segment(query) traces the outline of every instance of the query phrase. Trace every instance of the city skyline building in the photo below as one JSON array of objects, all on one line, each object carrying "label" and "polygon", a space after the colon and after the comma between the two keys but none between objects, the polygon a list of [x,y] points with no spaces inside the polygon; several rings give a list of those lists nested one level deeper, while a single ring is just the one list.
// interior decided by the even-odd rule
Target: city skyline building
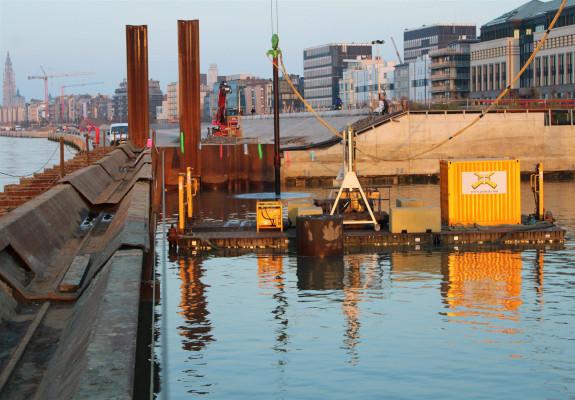
[{"label": "city skyline building", "polygon": [[469,95],[470,87],[470,47],[472,43],[476,43],[478,40],[470,40],[466,39],[453,42],[445,48],[436,50],[429,53],[431,61],[431,90],[432,102],[436,103],[467,99]]},{"label": "city skyline building", "polygon": [[423,56],[432,51],[444,48],[454,41],[464,39],[476,39],[477,33],[477,28],[475,24],[452,24],[438,24],[411,29],[404,30],[404,57],[403,62],[408,63],[414,61],[419,57]]},{"label": "city skyline building", "polygon": [[352,60],[345,60],[346,66],[343,72],[343,77],[339,82],[342,104],[344,109],[352,109],[368,107],[374,109],[379,106],[379,95],[389,100],[394,97],[393,88],[394,90],[393,79],[395,66],[395,62],[388,62],[378,57],[371,59],[360,58]]},{"label": "city skyline building", "polygon": [[304,96],[311,106],[318,109],[331,109],[338,106],[341,101],[339,89],[339,81],[343,76],[344,64],[344,60],[349,59],[355,59],[358,57],[372,58],[372,45],[368,43],[332,43],[304,49],[303,53],[304,81]]},{"label": "city skyline building", "polygon": [[[537,0],[532,0],[483,25],[481,29],[480,43],[471,44],[471,97],[481,99],[490,99],[496,97],[511,81],[532,54],[536,44],[543,36],[560,5],[560,0],[544,2]],[[532,63],[526,70],[519,81],[511,86],[512,96],[532,98],[575,98],[575,66],[575,0],[568,0],[562,14],[543,47]]]},{"label": "city skyline building", "polygon": [[8,50],[6,57],[3,78],[3,107],[11,107],[15,105],[15,98],[17,93],[16,89],[15,74],[13,68],[9,52]]}]

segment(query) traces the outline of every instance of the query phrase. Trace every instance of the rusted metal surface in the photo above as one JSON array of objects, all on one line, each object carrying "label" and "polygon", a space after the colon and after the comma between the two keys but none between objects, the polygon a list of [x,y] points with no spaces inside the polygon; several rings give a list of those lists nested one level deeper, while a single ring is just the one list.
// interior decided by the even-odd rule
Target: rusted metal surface
[{"label": "rusted metal surface", "polygon": [[[261,159],[257,144],[231,144],[229,145],[203,145],[201,151],[201,185],[204,190],[218,190],[235,192],[273,188],[274,180],[274,173],[273,164],[274,160],[273,145],[269,144],[261,145]],[[159,153],[165,152],[166,176],[166,185],[171,186],[176,186],[179,172],[183,163],[179,149],[175,147],[164,147],[158,149]],[[161,163],[157,162],[154,173],[156,177],[161,177]]]},{"label": "rusted metal surface", "polygon": [[[346,251],[365,250],[427,250],[441,248],[453,249],[472,248],[537,248],[542,247],[563,248],[565,241],[565,230],[555,226],[537,228],[529,227],[522,230],[511,230],[503,228],[481,229],[461,231],[444,231],[440,233],[404,233],[394,234],[387,231],[376,232],[372,230],[356,229],[344,230],[343,235],[344,247]],[[287,251],[290,242],[295,243],[297,239],[296,231],[292,229],[282,232],[274,232],[270,231],[256,232],[254,226],[228,228],[222,223],[213,225],[206,229],[198,229],[192,226],[192,232],[181,236],[179,244],[182,249],[199,251],[207,250],[241,249],[250,251],[260,249],[277,249]]]},{"label": "rusted metal surface", "polygon": [[[19,184],[7,185],[4,188],[4,192],[0,192],[0,216],[9,212],[14,209],[38,196],[58,184],[61,173],[59,167],[54,167],[47,169],[40,173],[35,174],[31,177],[21,179]],[[64,168],[65,174],[71,174],[80,169],[88,166],[88,159],[85,152],[77,153],[74,158],[65,162]],[[105,156],[112,148],[97,148],[92,154],[92,160],[98,160]]]},{"label": "rusted metal surface", "polygon": [[[0,219],[0,306],[10,309],[0,311],[0,374],[8,362],[6,355],[21,353],[22,357],[7,373],[6,385],[0,389],[0,398],[133,398],[135,360],[141,279],[149,279],[149,275],[142,277],[144,260],[150,260],[151,234],[149,218],[151,168],[149,153],[140,153],[119,166],[118,161],[128,154],[121,149],[110,155],[111,161],[91,166],[77,173],[76,178],[83,172],[93,179],[94,169],[107,178],[108,186],[97,186],[118,203],[94,206],[70,183],[61,183]],[[37,325],[32,320],[36,301],[58,301]],[[123,172],[114,179],[114,168],[120,168]],[[30,335],[25,332],[35,330],[36,334]]]},{"label": "rusted metal surface", "polygon": [[297,217],[296,230],[296,236],[297,252],[298,256],[317,257],[324,257],[339,256],[343,255],[344,247],[343,220],[343,216],[339,215],[313,215]]},{"label": "rusted metal surface", "polygon": [[145,146],[149,133],[149,115],[148,50],[147,25],[136,26],[126,25],[127,79],[129,139],[133,142],[135,146],[141,148]]},{"label": "rusted metal surface", "polygon": [[178,55],[179,89],[180,130],[184,136],[184,152],[183,156],[184,162],[180,164],[180,172],[185,172],[187,167],[191,167],[192,176],[201,176],[201,163],[199,159],[200,155],[198,148],[201,136],[200,89],[200,63],[199,40],[199,20],[178,20]]},{"label": "rusted metal surface", "polygon": [[151,180],[151,158],[148,153],[140,153],[134,161],[125,157],[125,153],[120,150],[117,150],[107,156],[98,163],[68,176],[62,182],[69,183],[88,200],[91,205],[118,204],[133,185],[137,180]]},{"label": "rusted metal surface", "polygon": [[[141,248],[146,251],[150,246],[149,239],[145,233],[149,232],[149,214],[151,170],[149,153],[140,154],[135,160],[128,159],[121,169],[126,171],[121,180],[114,180],[101,165],[93,165],[77,172],[57,186],[0,219],[0,260],[9,267],[0,270],[0,278],[22,296],[29,299],[72,299],[76,297],[58,291],[58,284],[76,256],[87,255],[92,259],[88,276],[92,276],[105,261],[119,248],[124,245]],[[124,153],[119,149],[111,157],[124,157]],[[30,240],[39,236],[42,240]]]}]

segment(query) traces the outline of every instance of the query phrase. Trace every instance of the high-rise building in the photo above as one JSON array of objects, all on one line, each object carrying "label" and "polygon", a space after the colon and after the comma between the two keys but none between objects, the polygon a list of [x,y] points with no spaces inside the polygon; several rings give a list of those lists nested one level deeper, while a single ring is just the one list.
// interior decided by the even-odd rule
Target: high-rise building
[{"label": "high-rise building", "polygon": [[15,105],[16,89],[15,75],[13,70],[9,52],[7,52],[4,71],[3,82],[3,107],[11,107]]},{"label": "high-rise building", "polygon": [[167,108],[166,112],[168,121],[175,122],[179,120],[179,86],[178,82],[172,82],[167,85],[167,95],[166,102]]},{"label": "high-rise building", "polygon": [[433,51],[429,53],[431,60],[431,87],[432,101],[436,103],[441,102],[446,102],[465,99],[469,97],[470,83],[470,45],[478,40],[459,40],[452,43],[446,48]]},{"label": "high-rise building", "polygon": [[331,109],[341,103],[339,88],[339,81],[343,76],[344,60],[349,59],[355,59],[362,56],[371,58],[372,54],[372,44],[341,44],[329,44],[305,49],[303,53],[304,65],[304,96],[309,103],[315,108],[320,109]]},{"label": "high-rise building", "polygon": [[436,24],[438,25],[425,26],[418,28],[405,30],[404,35],[404,62],[407,63],[414,61],[419,57],[427,54],[431,51],[447,47],[452,41],[463,39],[476,39],[476,26],[463,24]]},{"label": "high-rise building", "polygon": [[[113,122],[128,122],[128,107],[127,84],[126,78],[124,79],[114,93],[113,100]],[[149,116],[151,122],[156,120],[157,107],[162,105],[163,95],[161,90],[159,81],[153,80],[149,80],[149,91],[148,89],[149,97]]]},{"label": "high-rise building", "polygon": [[218,80],[218,69],[217,64],[211,64],[208,71],[206,84],[211,88]]},{"label": "high-rise building", "polygon": [[[494,98],[511,83],[513,79],[532,54],[536,44],[540,41],[561,4],[561,0],[544,1],[532,0],[523,5],[506,13],[482,26],[480,42],[471,45],[471,98]],[[568,0],[560,18],[549,35],[546,43],[518,81],[511,86],[512,95],[534,98],[575,98],[575,0]]]},{"label": "high-rise building", "polygon": [[160,82],[156,80],[149,80],[149,114],[150,122],[156,121],[157,117],[157,107],[161,107],[163,99],[163,94],[160,87]]},{"label": "high-rise building", "polygon": [[113,98],[113,122],[127,122],[128,114],[127,91],[127,81],[125,78],[115,90]]}]

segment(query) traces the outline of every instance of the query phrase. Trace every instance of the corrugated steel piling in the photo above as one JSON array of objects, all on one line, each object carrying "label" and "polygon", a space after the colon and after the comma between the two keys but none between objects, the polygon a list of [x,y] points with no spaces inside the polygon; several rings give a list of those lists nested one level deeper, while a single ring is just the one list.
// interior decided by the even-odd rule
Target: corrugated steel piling
[{"label": "corrugated steel piling", "polygon": [[136,146],[141,148],[145,146],[149,133],[149,109],[148,74],[148,50],[147,25],[136,26],[126,25],[126,32],[127,77],[128,99],[128,112],[129,138]]},{"label": "corrugated steel piling", "polygon": [[184,164],[180,164],[180,172],[186,172],[188,166],[190,167],[192,176],[200,176],[201,172],[200,154],[199,149],[201,123],[200,118],[200,64],[199,41],[199,20],[178,20],[178,59],[179,81],[180,130],[183,135],[184,146],[183,151]]}]

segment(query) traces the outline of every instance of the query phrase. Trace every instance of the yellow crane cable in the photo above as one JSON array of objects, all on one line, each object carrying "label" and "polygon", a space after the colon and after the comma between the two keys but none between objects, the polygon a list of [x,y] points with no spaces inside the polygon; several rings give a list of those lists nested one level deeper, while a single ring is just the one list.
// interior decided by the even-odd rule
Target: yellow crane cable
[{"label": "yellow crane cable", "polygon": [[[408,158],[394,159],[385,159],[377,157],[367,153],[356,147],[357,151],[373,159],[381,161],[408,161],[413,160],[433,151],[459,136],[476,124],[497,105],[505,97],[527,69],[546,42],[546,40],[556,24],[566,5],[567,0],[563,0],[558,10],[548,28],[529,58],[518,73],[514,77],[511,82],[497,97],[488,107],[481,111],[481,114],[468,124],[447,138],[428,149]],[[302,102],[308,110],[313,114],[315,118],[333,134],[338,137],[342,138],[343,136],[340,132],[321,117],[310,104],[306,101],[293,84],[289,78],[289,74],[283,62],[283,59],[280,53],[279,61],[283,74],[292,91]]]},{"label": "yellow crane cable", "polygon": [[[290,79],[289,74],[283,62],[283,58],[280,53],[280,56],[278,57],[280,66],[285,79],[290,87],[292,91],[305,106],[307,110],[313,114],[315,118],[335,136],[343,139],[343,136],[336,128],[331,125],[317,113],[317,112],[306,100],[299,92]],[[270,58],[271,62],[274,63],[272,59]]]}]

